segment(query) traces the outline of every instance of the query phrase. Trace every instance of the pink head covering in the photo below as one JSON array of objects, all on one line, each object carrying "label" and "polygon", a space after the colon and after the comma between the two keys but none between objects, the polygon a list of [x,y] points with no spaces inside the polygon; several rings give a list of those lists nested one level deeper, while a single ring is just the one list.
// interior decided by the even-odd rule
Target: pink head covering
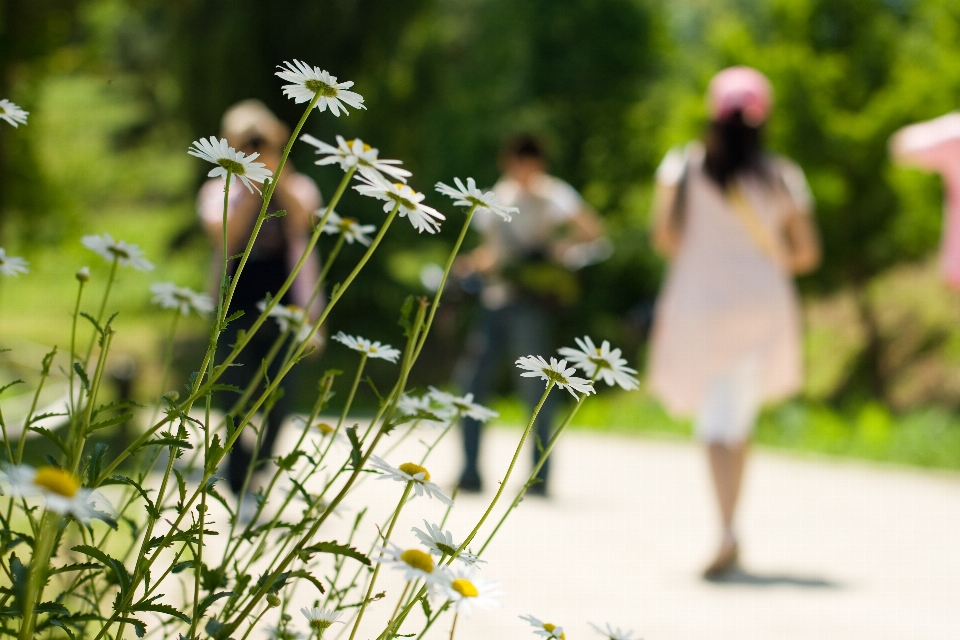
[{"label": "pink head covering", "polygon": [[735,66],[722,70],[713,77],[708,88],[708,105],[711,117],[715,121],[721,122],[727,119],[736,111],[741,111],[746,123],[752,126],[759,126],[768,118],[773,102],[773,91],[769,80],[760,72],[753,68],[742,66]]}]

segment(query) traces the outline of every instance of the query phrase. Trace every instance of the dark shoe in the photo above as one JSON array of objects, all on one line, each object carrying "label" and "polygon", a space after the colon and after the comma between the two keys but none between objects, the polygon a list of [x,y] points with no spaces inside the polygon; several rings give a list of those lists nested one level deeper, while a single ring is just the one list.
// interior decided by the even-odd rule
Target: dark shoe
[{"label": "dark shoe", "polygon": [[476,494],[482,492],[482,482],[480,476],[475,473],[464,473],[461,477],[458,486],[459,493],[471,493]]},{"label": "dark shoe", "polygon": [[738,544],[734,544],[721,549],[716,557],[713,561],[703,572],[704,579],[712,581],[721,579],[733,570],[738,566],[739,552]]},{"label": "dark shoe", "polygon": [[530,486],[527,490],[525,494],[527,496],[543,498],[548,498],[547,484],[543,480]]}]

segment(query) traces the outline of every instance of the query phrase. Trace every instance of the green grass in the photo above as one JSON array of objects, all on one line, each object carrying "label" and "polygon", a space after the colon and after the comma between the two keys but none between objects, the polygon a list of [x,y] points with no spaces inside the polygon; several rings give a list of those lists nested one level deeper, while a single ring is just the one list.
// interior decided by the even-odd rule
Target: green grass
[{"label": "green grass", "polygon": [[[889,462],[924,467],[960,470],[960,418],[941,408],[918,410],[896,415],[878,403],[870,402],[851,412],[842,412],[815,401],[794,400],[765,410],[759,419],[754,442],[762,446],[783,450]],[[601,391],[597,396],[591,396],[578,413],[572,427],[577,430],[646,436],[691,438],[692,421],[675,419],[666,413],[654,399],[642,392]],[[528,420],[529,414],[517,398],[502,398],[493,403],[493,408],[501,413],[500,422],[521,425]]]}]

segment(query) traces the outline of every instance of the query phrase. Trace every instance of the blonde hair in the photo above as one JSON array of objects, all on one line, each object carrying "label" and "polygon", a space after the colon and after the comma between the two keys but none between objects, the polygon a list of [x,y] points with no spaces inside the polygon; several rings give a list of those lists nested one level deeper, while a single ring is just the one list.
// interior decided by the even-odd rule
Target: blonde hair
[{"label": "blonde hair", "polygon": [[278,147],[282,147],[289,136],[289,129],[286,124],[279,120],[264,103],[256,99],[247,99],[233,105],[225,112],[221,121],[221,134],[233,148],[238,148],[255,139],[260,138]]}]

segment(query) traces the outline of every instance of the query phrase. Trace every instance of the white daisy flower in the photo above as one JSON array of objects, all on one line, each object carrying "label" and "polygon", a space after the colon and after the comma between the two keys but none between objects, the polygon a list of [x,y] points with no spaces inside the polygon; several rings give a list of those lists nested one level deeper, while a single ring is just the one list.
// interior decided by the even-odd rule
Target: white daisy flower
[{"label": "white daisy flower", "polygon": [[0,118],[6,121],[11,125],[16,128],[21,124],[26,124],[29,113],[14,103],[6,99],[0,99]]},{"label": "white daisy flower", "polygon": [[340,135],[335,136],[339,145],[335,147],[308,134],[305,134],[299,139],[317,148],[316,154],[325,156],[314,162],[318,165],[338,164],[344,173],[354,167],[361,175],[371,179],[383,179],[385,175],[404,183],[412,174],[408,171],[398,167],[403,161],[391,159],[382,159],[378,157],[379,151],[358,138],[348,141]]},{"label": "white daisy flower", "polygon": [[398,349],[394,348],[389,345],[380,343],[379,341],[371,341],[363,337],[347,335],[342,330],[332,338],[351,349],[365,354],[370,358],[377,358],[386,360],[392,363],[396,363],[401,353]]},{"label": "white daisy flower", "polygon": [[613,629],[608,622],[603,629],[592,623],[588,623],[591,627],[601,635],[605,637],[609,640],[643,640],[639,638],[634,639],[633,635],[634,631],[624,631],[619,628]]},{"label": "white daisy flower", "polygon": [[[313,328],[311,323],[305,310],[295,305],[286,305],[278,304],[272,308],[268,315],[274,318],[278,325],[281,332],[293,331],[295,342],[303,342],[310,334]],[[262,312],[266,309],[266,301],[263,300],[257,303],[258,310]],[[319,335],[314,335],[314,340],[320,342]]]},{"label": "white daisy flower", "polygon": [[[426,532],[414,526],[412,530],[420,541],[425,545],[431,554],[442,558],[452,556],[460,545],[453,541],[452,534],[448,531],[444,531],[437,525],[424,520]],[[466,564],[471,565],[485,562],[473,553],[463,550],[456,559]]]},{"label": "white daisy flower", "polygon": [[[349,244],[356,242],[364,246],[370,246],[371,242],[369,235],[375,232],[377,228],[373,225],[362,225],[354,218],[342,218],[337,212],[331,211],[321,232],[331,235],[343,235],[345,241]],[[323,219],[326,214],[326,209],[320,209],[315,212],[315,216],[319,219]]]},{"label": "white daisy flower", "polygon": [[44,496],[47,509],[63,515],[71,515],[79,519],[88,519],[94,517],[102,518],[105,514],[95,508],[96,503],[102,503],[105,508],[110,509],[109,505],[98,492],[82,487],[78,478],[69,472],[59,467],[49,466],[34,468],[27,465],[7,467],[0,475],[0,480],[10,495],[21,497]]},{"label": "white daisy flower", "polygon": [[440,419],[444,417],[449,417],[453,415],[446,416],[442,416],[443,409],[435,407],[429,394],[425,394],[419,398],[408,394],[403,394],[398,402],[397,407],[401,414],[407,416],[415,416],[420,415],[425,417],[415,418],[418,425],[422,424],[429,427],[438,427],[445,426],[448,422]]},{"label": "white daisy flower", "polygon": [[188,315],[192,311],[202,316],[214,311],[214,303],[211,297],[205,294],[196,292],[186,287],[181,287],[169,282],[152,284],[150,289],[153,294],[152,301],[164,309],[178,309],[182,315]]},{"label": "white daisy flower", "polygon": [[530,623],[535,629],[534,634],[547,638],[565,640],[565,635],[562,628],[552,623],[547,622],[543,622],[531,615],[520,616],[521,619]]},{"label": "white daisy flower", "polygon": [[445,413],[449,413],[451,418],[458,412],[463,416],[469,417],[482,422],[486,422],[492,419],[499,417],[499,413],[488,408],[473,402],[473,394],[469,393],[464,396],[458,396],[442,391],[431,386],[429,394],[432,399],[446,409]]},{"label": "white daisy flower", "polygon": [[310,627],[320,635],[333,624],[338,622],[342,624],[343,622],[338,620],[342,613],[334,610],[325,610],[315,607],[311,608],[303,607],[300,611],[307,620]]},{"label": "white daisy flower", "polygon": [[486,609],[500,606],[496,598],[502,595],[498,588],[500,584],[478,575],[476,567],[459,565],[457,569],[444,568],[442,581],[437,584],[437,594],[451,602],[456,613],[469,616],[474,608],[481,609]]},{"label": "white daisy flower", "polygon": [[398,183],[390,183],[381,178],[371,179],[365,176],[360,176],[361,184],[353,188],[363,195],[385,201],[383,210],[388,213],[396,206],[400,206],[398,210],[401,217],[408,217],[412,225],[420,232],[436,233],[439,229],[439,220],[445,220],[444,215],[432,208],[422,204],[424,195],[415,191],[406,184]]},{"label": "white daisy flower", "polygon": [[413,548],[404,550],[392,542],[388,541],[386,546],[379,548],[380,556],[374,560],[381,564],[393,567],[404,572],[404,579],[408,581],[422,578],[432,583],[442,576],[431,555],[421,549]]},{"label": "white daisy flower", "polygon": [[579,391],[588,395],[595,392],[592,382],[583,378],[575,377],[576,369],[567,367],[567,362],[551,357],[549,364],[542,356],[532,356],[520,357],[516,362],[517,367],[527,371],[520,376],[527,377],[539,377],[548,382],[554,382],[557,386],[568,390],[575,398],[580,399],[574,391]]},{"label": "white daisy flower", "polygon": [[254,153],[248,156],[243,152],[230,147],[224,138],[218,139],[212,136],[208,139],[203,139],[193,142],[192,147],[188,150],[188,154],[219,166],[210,171],[207,175],[212,178],[219,177],[226,178],[229,172],[231,177],[230,182],[231,187],[238,177],[251,193],[255,190],[260,194],[260,189],[251,183],[262,183],[273,175],[262,162],[253,162],[259,157],[259,153]]},{"label": "white daisy flower", "polygon": [[453,178],[457,188],[452,187],[441,182],[436,184],[436,190],[440,193],[454,199],[456,206],[470,207],[476,205],[478,210],[483,209],[493,212],[508,222],[512,221],[512,216],[519,213],[519,209],[515,207],[509,207],[502,204],[500,199],[491,191],[484,192],[477,188],[475,180],[468,177],[466,187],[459,178]]},{"label": "white daisy flower", "polygon": [[128,243],[122,240],[114,240],[108,232],[103,234],[83,236],[80,241],[85,247],[93,251],[108,261],[116,261],[122,266],[128,266],[141,271],[153,271],[154,265],[143,257],[143,252],[137,245]]},{"label": "white daisy flower", "polygon": [[621,352],[620,348],[611,350],[609,341],[604,340],[600,347],[596,346],[590,337],[586,336],[582,339],[576,338],[575,340],[580,349],[565,347],[558,350],[560,354],[569,360],[571,364],[582,371],[586,376],[593,378],[595,374],[610,386],[618,385],[627,390],[633,390],[639,388],[639,383],[636,378],[637,370],[626,366],[627,361],[621,357]]},{"label": "white daisy flower", "polygon": [[428,470],[422,466],[412,462],[406,462],[397,467],[393,467],[377,456],[371,455],[370,460],[375,468],[384,473],[377,480],[392,480],[405,483],[412,482],[414,490],[419,497],[425,495],[436,498],[445,504],[452,505],[452,500],[443,494],[439,486],[429,481],[431,477]]},{"label": "white daisy flower", "polygon": [[22,273],[29,273],[27,261],[21,257],[7,256],[4,248],[0,248],[0,274],[7,276],[11,276],[15,277]]},{"label": "white daisy flower", "polygon": [[317,67],[312,67],[296,59],[292,63],[286,60],[283,64],[287,66],[278,65],[280,71],[276,72],[277,76],[291,83],[282,87],[283,93],[297,103],[309,102],[319,95],[316,107],[321,113],[328,108],[333,115],[339,117],[340,111],[348,115],[344,103],[354,108],[365,109],[363,97],[359,94],[348,90],[354,85],[352,81],[338,83],[336,77]]}]

